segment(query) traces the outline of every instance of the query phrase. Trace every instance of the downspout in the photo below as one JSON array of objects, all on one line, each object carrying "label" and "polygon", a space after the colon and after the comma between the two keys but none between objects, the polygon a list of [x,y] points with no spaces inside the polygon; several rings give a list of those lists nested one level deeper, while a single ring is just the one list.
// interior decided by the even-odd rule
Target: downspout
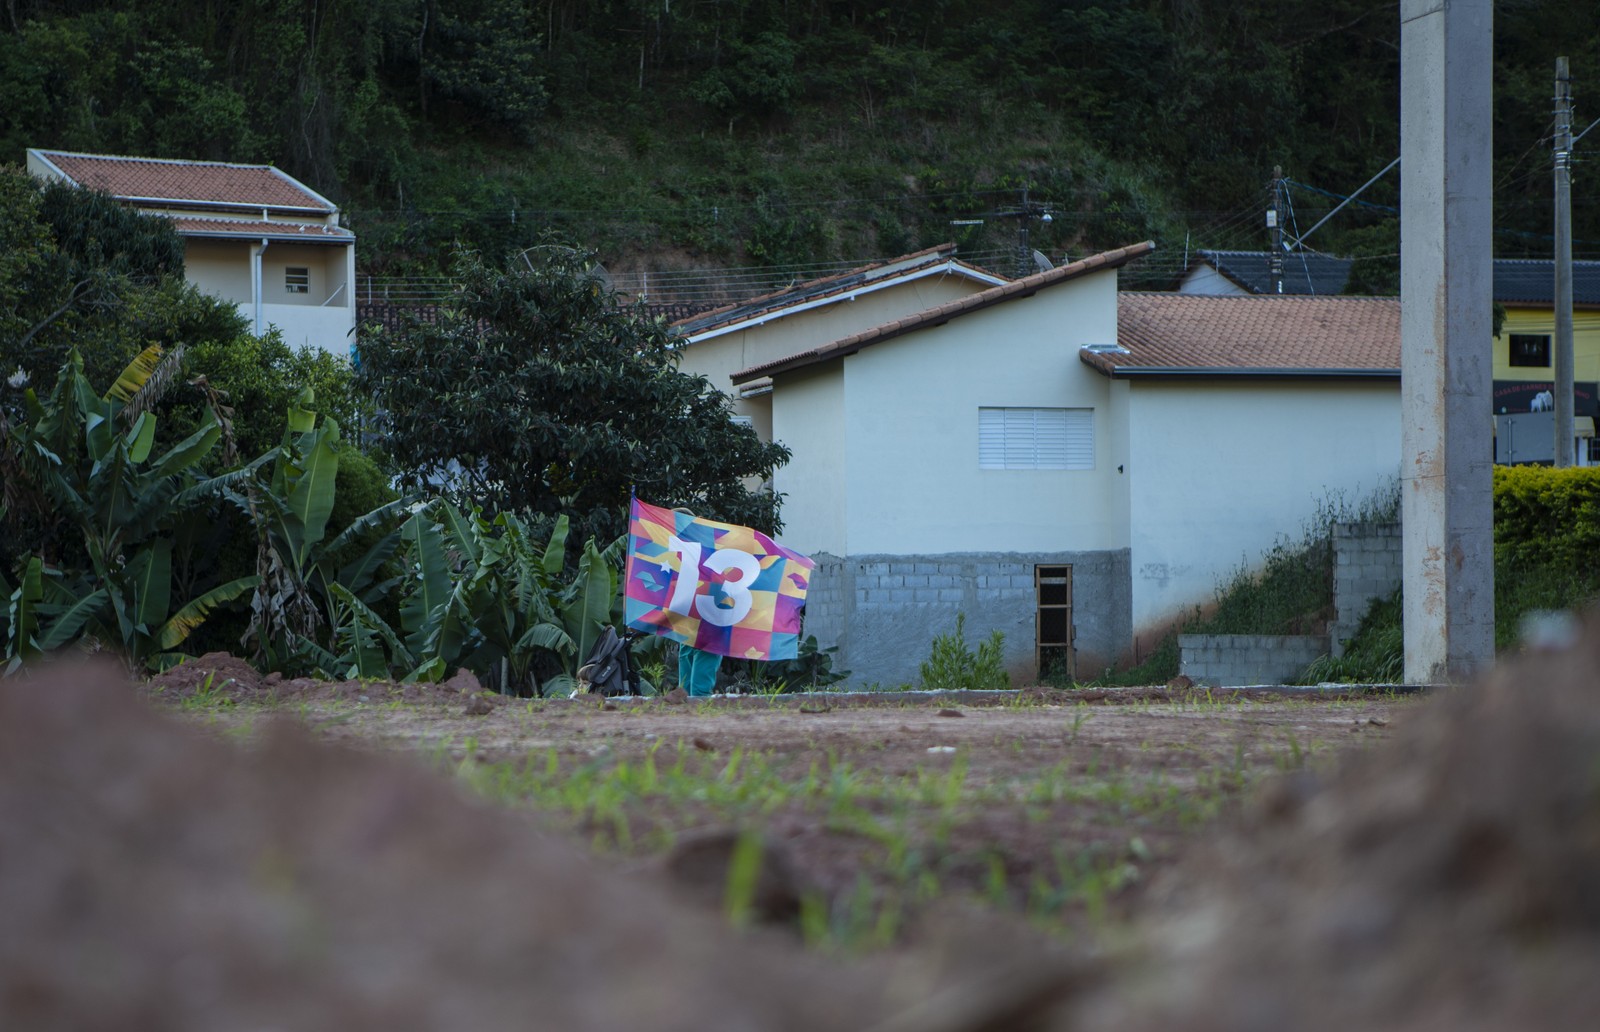
[{"label": "downspout", "polygon": [[254,334],[259,337],[262,333],[263,277],[263,255],[270,245],[270,241],[266,238],[262,238],[258,249],[253,250],[252,284],[253,288],[254,316]]}]

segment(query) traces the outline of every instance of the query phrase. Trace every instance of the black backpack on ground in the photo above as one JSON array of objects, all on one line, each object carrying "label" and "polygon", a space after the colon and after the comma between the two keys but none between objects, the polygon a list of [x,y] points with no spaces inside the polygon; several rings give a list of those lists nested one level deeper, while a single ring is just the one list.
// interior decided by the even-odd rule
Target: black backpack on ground
[{"label": "black backpack on ground", "polygon": [[620,636],[612,626],[607,625],[597,640],[587,661],[576,671],[579,684],[577,694],[592,692],[607,697],[626,695],[641,695],[639,676],[631,661],[631,642],[643,636],[643,632],[627,629]]}]

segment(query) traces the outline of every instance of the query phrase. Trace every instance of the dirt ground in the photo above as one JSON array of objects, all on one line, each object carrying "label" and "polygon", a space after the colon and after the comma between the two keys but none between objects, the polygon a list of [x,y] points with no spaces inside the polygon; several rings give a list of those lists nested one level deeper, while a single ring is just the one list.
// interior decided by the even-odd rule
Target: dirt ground
[{"label": "dirt ground", "polygon": [[1478,686],[1421,697],[1146,691],[943,696],[737,698],[699,702],[499,699],[464,681],[442,687],[265,680],[236,660],[216,656],[134,689],[106,671],[66,670],[0,686],[0,1009],[0,1028],[594,1029],[633,1028],[1113,1029],[1592,1028],[1600,995],[1600,632],[1504,666]]},{"label": "dirt ground", "polygon": [[[1172,863],[1199,826],[1231,808],[1241,790],[1262,777],[1381,741],[1417,700],[1380,692],[1294,692],[1148,689],[718,697],[681,704],[659,699],[526,700],[479,693],[475,681],[437,686],[264,681],[239,660],[217,655],[150,681],[146,692],[159,701],[202,704],[190,712],[215,732],[245,735],[268,714],[292,714],[325,741],[422,760],[476,782],[520,780],[529,769],[572,777],[655,762],[716,784],[732,763],[761,800],[676,798],[621,789],[625,797],[603,814],[559,797],[490,792],[551,828],[624,861],[665,857],[669,871],[683,871],[674,856],[706,836],[758,831],[789,873],[786,897],[816,896],[829,902],[836,924],[894,922],[896,930],[876,935],[838,928],[851,942],[881,946],[914,943],[927,896],[976,898],[1011,915],[1041,918],[1069,936],[1130,910],[1153,875]],[[726,856],[690,878],[703,902],[719,904]],[[814,774],[850,787],[784,792]],[[958,778],[958,801],[925,789],[930,780]],[[853,797],[829,806],[817,802],[830,792]],[[618,786],[590,783],[592,795]]]}]

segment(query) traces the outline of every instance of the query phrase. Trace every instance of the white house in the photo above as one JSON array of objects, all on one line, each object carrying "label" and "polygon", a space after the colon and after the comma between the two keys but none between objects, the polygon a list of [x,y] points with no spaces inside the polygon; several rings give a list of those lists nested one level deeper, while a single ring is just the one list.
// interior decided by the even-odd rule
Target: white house
[{"label": "white house", "polygon": [[[705,376],[712,384],[727,390],[732,373],[807,349],[819,341],[836,339],[1005,282],[1005,278],[955,259],[956,245],[945,244],[808,282],[676,322],[673,328],[687,339],[679,358],[682,371]],[[770,380],[759,378],[741,385],[731,404],[736,418],[750,423],[763,440],[772,440]]]},{"label": "white house", "polygon": [[273,166],[142,158],[28,149],[27,168],[34,175],[104,192],[144,213],[170,218],[185,244],[185,277],[200,289],[236,303],[258,335],[275,326],[292,347],[311,346],[347,356],[356,328],[354,233],[343,227],[335,204]]},{"label": "white house", "polygon": [[1345,298],[1117,295],[1117,269],[1154,249],[1149,242],[1104,253],[973,294],[734,374],[736,385],[771,379],[772,432],[795,452],[775,480],[784,495],[785,542],[818,559],[807,615],[808,632],[841,645],[841,664],[866,681],[911,682],[934,634],[949,632],[962,611],[973,642],[1001,629],[1013,677],[1025,681],[1055,665],[1091,677],[1190,606],[1206,602],[1220,579],[1299,527],[1331,492],[1367,492],[1394,478],[1399,468],[1398,307],[1393,301]]}]

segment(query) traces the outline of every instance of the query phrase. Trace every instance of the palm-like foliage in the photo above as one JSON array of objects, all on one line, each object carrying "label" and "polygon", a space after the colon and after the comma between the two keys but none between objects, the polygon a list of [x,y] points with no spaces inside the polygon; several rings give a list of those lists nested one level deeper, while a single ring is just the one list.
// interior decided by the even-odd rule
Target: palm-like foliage
[{"label": "palm-like foliage", "polygon": [[214,418],[207,418],[194,433],[155,456],[156,416],[145,406],[129,406],[147,385],[164,377],[180,357],[153,345],[136,358],[102,396],[92,391],[77,353],[70,355],[50,396],[41,400],[31,389],[25,396],[26,420],[8,428],[2,442],[11,462],[79,533],[89,568],[69,575],[32,556],[24,562],[19,585],[10,592],[7,609],[6,657],[10,665],[66,645],[86,635],[118,650],[131,665],[163,664],[215,607],[252,588],[256,580],[249,576],[214,586],[173,610],[172,542],[176,525],[247,471],[207,479],[199,468],[222,434]]}]

